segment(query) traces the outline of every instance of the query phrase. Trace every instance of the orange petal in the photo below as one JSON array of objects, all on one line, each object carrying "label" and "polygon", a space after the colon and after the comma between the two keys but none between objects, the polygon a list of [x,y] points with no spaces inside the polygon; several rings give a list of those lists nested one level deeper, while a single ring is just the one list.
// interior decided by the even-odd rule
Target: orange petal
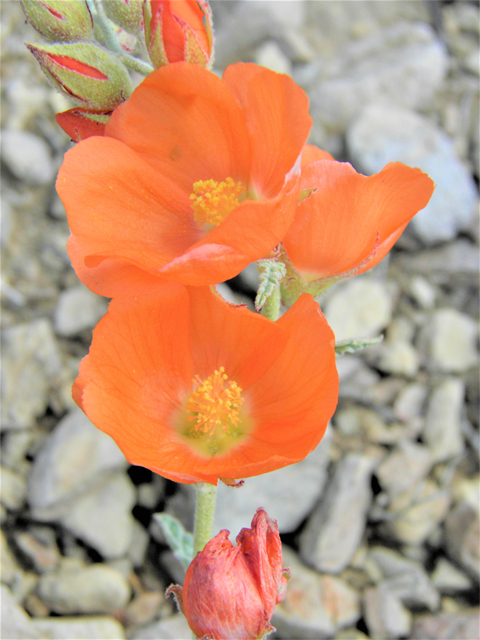
[{"label": "orange petal", "polygon": [[314,192],[299,204],[294,221],[284,240],[284,245],[293,264],[306,280],[332,277],[352,271],[359,273],[371,268],[381,260],[391,248],[411,218],[427,204],[433,192],[434,185],[432,180],[418,169],[414,169],[399,163],[390,163],[378,174],[368,177],[358,174],[350,164],[326,160],[319,160],[306,166],[302,172],[301,189],[315,188]]},{"label": "orange petal", "polygon": [[194,181],[210,179],[222,181],[228,176],[247,185],[250,169],[250,143],[243,115],[232,94],[224,83],[214,74],[196,65],[180,62],[162,67],[150,74],[134,92],[130,98],[116,109],[106,128],[106,135],[119,139],[135,151],[154,168],[181,187],[187,194],[191,194]]},{"label": "orange petal", "polygon": [[243,112],[252,144],[252,154],[251,187],[259,194],[265,197],[275,196],[283,186],[285,176],[294,166],[306,141],[313,121],[308,113],[308,98],[302,89],[296,85],[289,76],[276,73],[253,64],[238,63],[227,68],[222,78],[236,98]]},{"label": "orange petal", "polygon": [[320,149],[314,145],[306,144],[303,148],[301,165],[302,169],[308,164],[317,160],[324,160],[322,159],[334,160],[333,156],[325,150]]}]

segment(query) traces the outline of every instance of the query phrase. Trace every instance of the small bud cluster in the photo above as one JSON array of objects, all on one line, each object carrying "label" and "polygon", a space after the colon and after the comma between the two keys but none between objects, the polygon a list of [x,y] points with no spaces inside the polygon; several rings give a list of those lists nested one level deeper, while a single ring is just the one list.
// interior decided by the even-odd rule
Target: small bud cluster
[{"label": "small bud cluster", "polygon": [[57,116],[58,125],[76,142],[92,135],[103,135],[105,126],[113,110],[131,95],[133,89],[129,68],[146,76],[160,66],[179,61],[185,61],[207,67],[212,60],[213,41],[210,10],[207,0],[20,0],[28,22],[48,40],[49,44],[27,44],[50,82],[61,92],[71,99],[77,107]]}]

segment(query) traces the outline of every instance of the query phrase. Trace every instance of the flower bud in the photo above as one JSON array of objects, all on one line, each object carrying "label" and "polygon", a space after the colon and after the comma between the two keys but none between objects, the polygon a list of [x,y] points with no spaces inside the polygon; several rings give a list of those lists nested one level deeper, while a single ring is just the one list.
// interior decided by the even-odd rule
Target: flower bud
[{"label": "flower bud", "polygon": [[145,36],[147,48],[153,64],[156,68],[172,62],[185,61],[205,67],[211,61],[213,50],[212,24],[210,7],[206,0],[145,0],[144,8]]},{"label": "flower bud", "polygon": [[92,136],[103,136],[105,131],[106,124],[110,118],[111,112],[104,113],[82,108],[75,108],[64,112],[56,114],[56,121],[63,130],[75,143]]},{"label": "flower bud", "polygon": [[36,58],[45,74],[61,92],[74,99],[79,105],[91,110],[97,110],[103,112],[111,111],[130,96],[132,89],[131,81],[127,70],[113,55],[96,44],[90,43],[77,43],[73,44],[45,45],[26,44],[28,48]]},{"label": "flower bud", "polygon": [[51,41],[66,41],[73,42],[81,40],[87,40],[93,35],[93,20],[85,0],[21,0],[21,5],[28,21],[38,32]]},{"label": "flower bud", "polygon": [[261,507],[255,515],[250,529],[243,529],[236,538],[237,546],[233,546],[228,537],[230,532],[223,530],[206,545],[203,551],[198,553],[188,568],[183,588],[172,585],[167,591],[167,595],[174,593],[192,631],[200,638],[208,637],[214,640],[258,640],[275,630],[270,623],[276,604],[284,600],[289,572],[282,569],[282,557],[281,544],[276,521],[270,518]]},{"label": "flower bud", "polygon": [[104,8],[108,17],[117,25],[130,33],[137,34],[143,27],[143,0],[109,0],[104,3]]}]

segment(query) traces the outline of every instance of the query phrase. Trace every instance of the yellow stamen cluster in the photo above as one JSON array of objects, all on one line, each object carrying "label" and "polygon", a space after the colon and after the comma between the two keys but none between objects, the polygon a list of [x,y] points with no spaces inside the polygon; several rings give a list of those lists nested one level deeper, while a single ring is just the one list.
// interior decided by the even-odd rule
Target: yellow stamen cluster
[{"label": "yellow stamen cluster", "polygon": [[204,226],[217,226],[222,222],[239,203],[239,196],[245,188],[240,182],[236,183],[230,176],[224,181],[219,183],[215,180],[201,180],[194,183],[193,188],[193,192],[190,196],[194,213],[194,218],[199,225]]},{"label": "yellow stamen cluster", "polygon": [[235,427],[240,423],[239,411],[243,403],[242,390],[235,382],[231,381],[227,383],[228,377],[225,373],[225,368],[221,367],[203,381],[197,375],[193,383],[198,385],[194,392],[190,395],[186,407],[189,422],[195,422],[189,433],[189,437],[218,436],[222,434],[234,435]]}]

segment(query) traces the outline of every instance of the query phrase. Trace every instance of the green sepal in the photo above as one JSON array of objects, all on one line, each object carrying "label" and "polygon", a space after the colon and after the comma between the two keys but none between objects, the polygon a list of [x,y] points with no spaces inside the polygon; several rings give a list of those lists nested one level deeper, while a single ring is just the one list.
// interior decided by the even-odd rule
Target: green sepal
[{"label": "green sepal", "polygon": [[143,0],[130,0],[128,3],[123,0],[108,0],[103,4],[107,17],[117,25],[128,32],[137,35],[142,31],[143,19]]},{"label": "green sepal", "polygon": [[166,513],[157,513],[152,516],[157,524],[160,526],[168,544],[171,548],[176,558],[180,560],[186,570],[194,557],[193,547],[193,535],[185,530],[180,521],[176,518]]},{"label": "green sepal", "polygon": [[279,288],[281,282],[286,274],[286,269],[285,264],[274,259],[265,259],[257,261],[257,267],[260,283],[255,301],[255,307],[258,312],[263,306],[268,297],[271,296],[274,291]]},{"label": "green sepal", "polygon": [[335,347],[335,351],[338,355],[342,355],[346,353],[353,353],[364,348],[378,344],[382,341],[384,336],[381,335],[374,338],[356,339],[354,340],[350,339],[341,341],[336,343]]},{"label": "green sepal", "polygon": [[21,5],[28,22],[42,35],[53,42],[64,41],[73,42],[90,39],[93,33],[93,19],[85,0],[21,0]]}]

